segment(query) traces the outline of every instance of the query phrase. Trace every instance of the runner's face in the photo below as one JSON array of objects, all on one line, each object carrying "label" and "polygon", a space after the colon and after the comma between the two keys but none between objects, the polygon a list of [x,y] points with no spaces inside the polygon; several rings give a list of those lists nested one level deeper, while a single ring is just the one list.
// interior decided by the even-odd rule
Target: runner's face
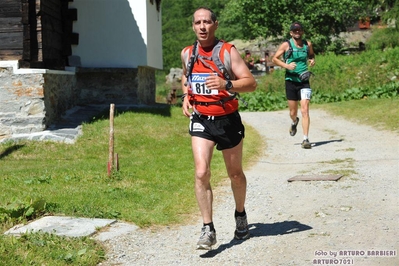
[{"label": "runner's face", "polygon": [[193,30],[195,33],[202,46],[212,45],[215,37],[215,32],[217,28],[218,24],[218,22],[217,21],[213,22],[211,18],[211,14],[210,11],[203,9],[199,9],[201,10],[197,10],[194,14],[193,26]]},{"label": "runner's face", "polygon": [[295,39],[300,39],[302,37],[303,33],[304,33],[302,29],[295,29],[291,31],[290,30],[290,35]]}]

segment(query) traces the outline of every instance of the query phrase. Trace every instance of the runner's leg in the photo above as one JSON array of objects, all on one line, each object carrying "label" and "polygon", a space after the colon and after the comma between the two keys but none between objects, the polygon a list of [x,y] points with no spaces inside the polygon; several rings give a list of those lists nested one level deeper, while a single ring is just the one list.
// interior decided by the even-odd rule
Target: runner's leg
[{"label": "runner's leg", "polygon": [[208,223],[212,222],[212,209],[213,195],[210,183],[211,173],[210,165],[213,153],[214,147],[214,142],[203,138],[196,137],[192,137],[192,148],[195,166],[195,193],[201,214],[203,219],[203,223]]},{"label": "runner's leg", "polygon": [[226,149],[222,151],[227,171],[229,177],[231,181],[231,187],[233,192],[234,200],[235,198],[236,210],[239,212],[243,212],[244,210],[246,195],[246,188],[247,184],[246,181],[246,177],[243,171],[242,166],[242,157],[243,139],[237,146],[229,149]]}]

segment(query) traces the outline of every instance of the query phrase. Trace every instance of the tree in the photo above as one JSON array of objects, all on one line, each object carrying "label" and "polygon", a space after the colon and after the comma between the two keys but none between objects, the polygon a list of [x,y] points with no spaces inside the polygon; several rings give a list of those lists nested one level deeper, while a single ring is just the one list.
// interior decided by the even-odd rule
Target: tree
[{"label": "tree", "polygon": [[241,26],[237,29],[242,32],[244,39],[253,39],[259,37],[287,38],[290,24],[296,21],[300,21],[303,25],[305,29],[306,38],[311,39],[315,46],[315,52],[324,52],[332,42],[332,37],[337,36],[340,32],[345,31],[358,20],[358,14],[363,8],[360,2],[355,0],[270,0],[266,1],[260,0],[236,0],[228,3],[222,13],[221,20],[228,25],[230,23],[235,24],[238,20]]},{"label": "tree", "polygon": [[363,0],[364,3],[367,7],[368,11],[372,13],[376,13],[381,18],[383,22],[387,23],[392,22],[390,21],[395,22],[395,26],[396,30],[399,30],[399,0]]},{"label": "tree", "polygon": [[[192,14],[197,8],[204,5],[203,0],[194,0],[190,1],[184,0],[164,0],[161,2],[162,6],[162,29],[163,53],[164,69],[167,70],[173,67],[181,67],[180,52],[184,47],[193,43],[196,37],[192,29]],[[220,12],[230,0],[213,0],[206,6],[210,8],[219,16]]]}]

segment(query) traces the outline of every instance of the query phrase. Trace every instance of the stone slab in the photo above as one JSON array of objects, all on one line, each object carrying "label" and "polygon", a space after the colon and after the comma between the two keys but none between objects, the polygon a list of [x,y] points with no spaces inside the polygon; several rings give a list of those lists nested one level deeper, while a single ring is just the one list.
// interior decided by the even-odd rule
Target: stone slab
[{"label": "stone slab", "polygon": [[288,182],[297,181],[336,181],[340,179],[343,175],[297,175],[299,176],[295,176],[288,179]]},{"label": "stone slab", "polygon": [[126,235],[139,229],[139,227],[133,224],[118,222],[112,224],[108,227],[104,228],[104,230],[100,230],[95,236],[94,238],[100,241],[104,242],[108,240],[114,239],[124,235]]},{"label": "stone slab", "polygon": [[47,216],[23,226],[19,225],[15,226],[4,233],[7,234],[13,234],[18,235],[26,233],[39,232],[49,233],[61,236],[74,237],[80,237],[93,235],[95,233],[101,228],[112,224],[116,222],[116,220],[112,219],[79,218],[62,216]]}]

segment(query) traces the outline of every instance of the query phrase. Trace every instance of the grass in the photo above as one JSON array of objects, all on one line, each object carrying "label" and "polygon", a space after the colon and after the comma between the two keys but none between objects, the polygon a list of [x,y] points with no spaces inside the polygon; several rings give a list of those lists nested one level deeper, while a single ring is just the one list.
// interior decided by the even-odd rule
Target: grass
[{"label": "grass", "polygon": [[14,236],[8,237],[0,236],[0,259],[3,265],[49,265],[53,266],[70,265],[95,265],[105,259],[105,254],[104,249],[93,240],[85,237],[81,238],[73,238],[59,237],[49,234],[26,234],[19,238],[13,237]]},{"label": "grass", "polygon": [[372,99],[364,98],[366,99],[341,102],[324,104],[322,105],[313,105],[312,108],[321,108],[326,111],[345,118],[350,121],[368,125],[381,129],[387,130],[399,133],[399,98],[385,99]]}]

